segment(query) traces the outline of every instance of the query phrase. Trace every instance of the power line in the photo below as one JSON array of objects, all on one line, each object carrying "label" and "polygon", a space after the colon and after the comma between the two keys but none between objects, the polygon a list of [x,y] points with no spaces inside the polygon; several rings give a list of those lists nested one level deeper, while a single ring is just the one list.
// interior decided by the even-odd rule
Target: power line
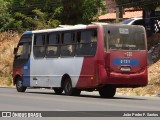
[{"label": "power line", "polygon": [[122,4],[116,5],[119,6],[124,6],[136,4],[142,6],[143,4],[143,2],[149,2],[148,6],[149,5],[155,3],[159,3],[160,1],[160,0],[155,1],[149,0],[147,1],[142,1],[130,2]]}]

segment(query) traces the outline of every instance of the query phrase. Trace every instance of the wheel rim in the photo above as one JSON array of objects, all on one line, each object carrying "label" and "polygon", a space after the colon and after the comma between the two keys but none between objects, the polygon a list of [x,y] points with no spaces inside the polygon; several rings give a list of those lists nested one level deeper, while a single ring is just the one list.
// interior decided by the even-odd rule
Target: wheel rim
[{"label": "wheel rim", "polygon": [[71,91],[72,87],[71,83],[68,81],[66,83],[66,87],[65,88],[67,93],[69,93]]},{"label": "wheel rim", "polygon": [[21,88],[22,86],[22,81],[18,80],[17,83],[17,88]]}]

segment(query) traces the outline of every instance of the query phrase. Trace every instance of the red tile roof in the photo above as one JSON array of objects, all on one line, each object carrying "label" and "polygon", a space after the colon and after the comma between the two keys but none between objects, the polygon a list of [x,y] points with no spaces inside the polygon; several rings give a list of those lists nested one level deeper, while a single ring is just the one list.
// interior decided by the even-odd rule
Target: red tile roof
[{"label": "red tile roof", "polygon": [[[126,11],[124,15],[123,16],[124,19],[132,18],[137,17],[142,17],[142,13],[143,15],[142,11]],[[112,19],[116,19],[116,13],[107,13],[107,14],[99,16],[99,20],[103,20]]]}]

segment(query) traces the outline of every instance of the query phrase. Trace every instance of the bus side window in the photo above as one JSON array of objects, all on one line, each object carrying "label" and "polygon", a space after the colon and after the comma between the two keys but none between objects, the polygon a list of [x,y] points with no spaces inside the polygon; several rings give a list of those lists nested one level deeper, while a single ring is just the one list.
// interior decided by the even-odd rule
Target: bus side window
[{"label": "bus side window", "polygon": [[40,34],[36,34],[38,35],[35,35],[34,40],[34,44],[33,51],[35,58],[41,58],[45,57],[45,35]]},{"label": "bus side window", "polygon": [[75,43],[74,45],[75,39],[75,33],[70,32],[68,33],[62,33],[62,41],[61,52],[61,56],[65,56],[63,57],[68,56],[73,56],[74,54],[75,49],[74,51],[75,47]]},{"label": "bus side window", "polygon": [[84,30],[86,31],[77,32],[77,44],[76,51],[76,55],[81,56],[90,55],[94,55],[96,50],[97,42],[97,31],[95,30]]},{"label": "bus side window", "polygon": [[46,56],[49,57],[59,57],[60,51],[60,35],[55,33],[50,33],[52,34],[47,35],[47,41]]}]

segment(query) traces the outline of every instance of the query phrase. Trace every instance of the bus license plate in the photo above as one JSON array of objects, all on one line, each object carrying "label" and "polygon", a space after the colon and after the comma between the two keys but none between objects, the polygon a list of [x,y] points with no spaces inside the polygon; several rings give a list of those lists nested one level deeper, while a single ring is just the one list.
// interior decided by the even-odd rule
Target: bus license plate
[{"label": "bus license plate", "polygon": [[131,71],[131,68],[129,67],[121,67],[120,70],[126,72]]}]

